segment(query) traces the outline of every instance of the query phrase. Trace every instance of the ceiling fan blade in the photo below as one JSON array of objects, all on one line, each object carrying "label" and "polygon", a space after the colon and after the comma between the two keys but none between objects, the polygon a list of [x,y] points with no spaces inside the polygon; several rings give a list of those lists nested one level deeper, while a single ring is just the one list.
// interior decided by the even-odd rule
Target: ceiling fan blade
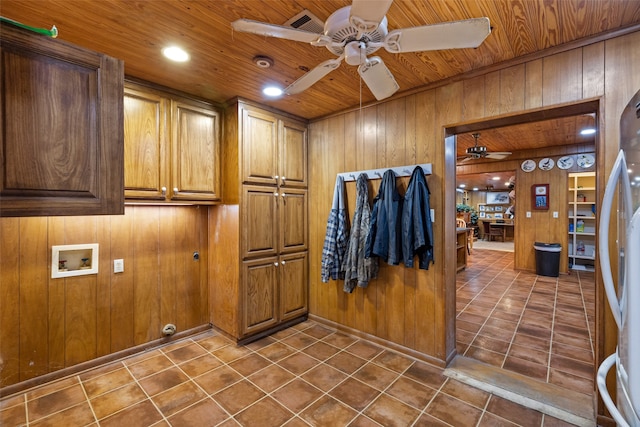
[{"label": "ceiling fan blade", "polygon": [[358,71],[362,78],[377,100],[382,100],[394,94],[399,88],[399,86],[394,77],[389,70],[380,57],[375,56],[367,59],[367,61],[358,67]]},{"label": "ceiling fan blade", "polygon": [[327,75],[329,73],[337,68],[340,65],[342,57],[337,59],[331,59],[323,62],[310,71],[305,74],[283,90],[284,92],[291,95],[299,93],[307,89]]},{"label": "ceiling fan blade", "polygon": [[239,19],[231,23],[233,29],[237,31],[272,37],[290,40],[310,43],[318,41],[318,39],[324,37],[323,35],[285,26],[270,24],[247,19]]},{"label": "ceiling fan blade", "polygon": [[350,19],[353,25],[360,31],[372,31],[376,29],[386,14],[393,1],[394,0],[353,0],[350,12]]},{"label": "ceiling fan blade", "polygon": [[458,159],[457,163],[459,164],[467,162],[472,160],[476,160],[476,158],[472,157],[464,157],[460,159]]},{"label": "ceiling fan blade", "polygon": [[384,42],[385,49],[393,53],[437,50],[461,48],[474,48],[479,46],[491,32],[489,19],[485,17],[465,20],[394,30],[387,35]]},{"label": "ceiling fan blade", "polygon": [[492,153],[488,153],[485,157],[491,159],[496,159],[500,160],[505,158],[512,154],[511,152],[490,152]]}]

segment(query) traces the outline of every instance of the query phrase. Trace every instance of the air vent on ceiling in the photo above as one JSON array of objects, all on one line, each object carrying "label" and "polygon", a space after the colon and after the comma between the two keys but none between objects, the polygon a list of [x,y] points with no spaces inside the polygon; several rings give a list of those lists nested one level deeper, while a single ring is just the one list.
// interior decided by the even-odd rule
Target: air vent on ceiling
[{"label": "air vent on ceiling", "polygon": [[301,12],[290,19],[283,25],[290,26],[294,28],[314,33],[321,34],[324,32],[324,23],[318,18],[306,9]]}]

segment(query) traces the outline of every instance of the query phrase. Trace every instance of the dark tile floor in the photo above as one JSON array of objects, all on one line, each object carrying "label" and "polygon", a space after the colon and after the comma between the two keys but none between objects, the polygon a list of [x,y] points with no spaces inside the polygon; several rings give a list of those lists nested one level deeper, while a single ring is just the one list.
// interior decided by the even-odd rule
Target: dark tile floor
[{"label": "dark tile floor", "polygon": [[[213,330],[0,400],[0,422],[1,426],[256,426],[460,426],[565,426],[570,424],[443,376],[443,370],[365,341],[336,332],[312,321],[307,321],[246,346],[238,346]],[[593,388],[594,274],[582,272],[551,278],[513,271],[513,253],[474,249],[467,268],[457,276],[457,342],[459,354],[589,395]]]},{"label": "dark tile floor", "polygon": [[594,388],[594,357],[595,287],[594,272],[575,272],[555,278],[513,271],[513,252],[473,249],[467,269],[457,274],[457,349],[460,354],[549,383],[570,389],[591,396]]},{"label": "dark tile floor", "polygon": [[29,390],[0,400],[0,423],[1,427],[20,426],[261,426],[464,426],[567,426],[567,423],[444,376],[443,370],[365,341],[330,330],[313,321],[307,321],[246,346],[238,346],[212,330],[147,352]]}]

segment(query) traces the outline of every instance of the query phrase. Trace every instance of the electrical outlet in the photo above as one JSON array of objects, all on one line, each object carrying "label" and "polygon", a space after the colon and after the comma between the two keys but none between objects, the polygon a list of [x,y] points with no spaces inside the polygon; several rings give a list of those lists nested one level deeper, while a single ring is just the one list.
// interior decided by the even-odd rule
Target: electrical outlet
[{"label": "electrical outlet", "polygon": [[122,259],[115,259],[114,262],[114,273],[120,273],[124,272],[124,260]]},{"label": "electrical outlet", "polygon": [[559,212],[555,211],[553,213],[553,218],[558,218],[558,213]]},{"label": "electrical outlet", "polygon": [[526,218],[531,218],[531,213],[532,212],[528,211],[526,213]]}]

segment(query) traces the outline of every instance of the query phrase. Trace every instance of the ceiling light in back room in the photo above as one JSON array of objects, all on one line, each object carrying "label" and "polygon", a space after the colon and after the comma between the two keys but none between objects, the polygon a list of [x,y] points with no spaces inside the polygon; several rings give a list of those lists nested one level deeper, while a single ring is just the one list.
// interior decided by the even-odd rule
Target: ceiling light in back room
[{"label": "ceiling light in back room", "polygon": [[581,129],[580,134],[584,136],[589,135],[595,134],[596,133],[596,129],[594,128],[586,128],[582,130]]},{"label": "ceiling light in back room", "polygon": [[175,46],[170,46],[163,49],[162,52],[165,57],[173,61],[178,62],[185,62],[190,59],[190,55],[186,51],[179,47]]}]

